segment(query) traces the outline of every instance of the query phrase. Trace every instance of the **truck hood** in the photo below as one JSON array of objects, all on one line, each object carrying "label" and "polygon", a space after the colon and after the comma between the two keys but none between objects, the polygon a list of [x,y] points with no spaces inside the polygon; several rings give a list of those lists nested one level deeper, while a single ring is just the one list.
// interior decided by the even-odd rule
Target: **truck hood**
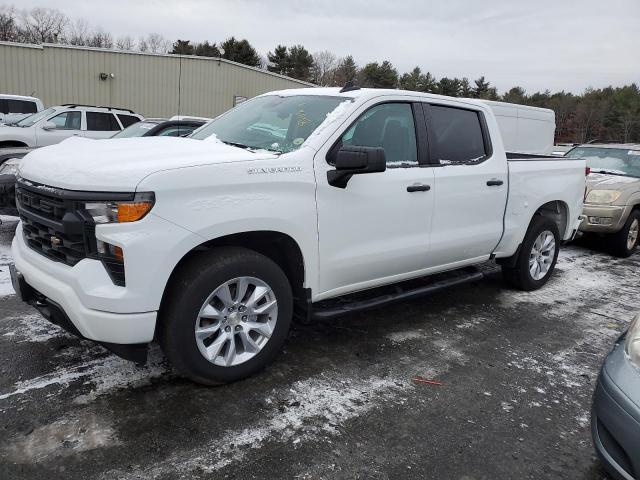
[{"label": "truck hood", "polygon": [[19,174],[27,180],[64,189],[95,191],[135,191],[136,186],[148,175],[160,171],[204,165],[276,158],[276,155],[265,151],[254,152],[228,145],[212,139],[201,140],[173,137],[149,137],[97,140],[74,137],[53,146],[40,148],[26,155],[20,165]]}]

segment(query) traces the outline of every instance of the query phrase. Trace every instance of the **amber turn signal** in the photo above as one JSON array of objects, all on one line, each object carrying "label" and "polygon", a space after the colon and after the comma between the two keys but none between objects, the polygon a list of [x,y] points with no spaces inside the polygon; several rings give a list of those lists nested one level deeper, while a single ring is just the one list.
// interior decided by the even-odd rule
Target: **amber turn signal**
[{"label": "amber turn signal", "polygon": [[151,202],[134,202],[132,203],[118,203],[117,208],[117,215],[118,223],[132,222],[137,221],[144,217],[151,209],[153,205]]}]

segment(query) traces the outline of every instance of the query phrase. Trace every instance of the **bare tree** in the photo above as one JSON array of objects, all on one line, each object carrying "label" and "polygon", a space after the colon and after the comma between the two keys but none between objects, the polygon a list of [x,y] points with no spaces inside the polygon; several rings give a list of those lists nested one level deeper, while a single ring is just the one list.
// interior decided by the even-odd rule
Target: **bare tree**
[{"label": "bare tree", "polygon": [[68,17],[58,10],[47,8],[34,8],[30,10],[22,12],[22,20],[25,39],[27,42],[39,44],[49,42],[56,42],[61,38],[66,26],[69,21]]},{"label": "bare tree", "polygon": [[333,84],[333,80],[335,69],[337,65],[337,59],[336,55],[329,51],[326,50],[313,53],[312,82],[318,85],[325,86],[329,86]]},{"label": "bare tree", "polygon": [[88,45],[89,40],[90,36],[90,30],[88,22],[82,18],[77,18],[71,25],[68,29],[66,36],[66,43],[71,45],[84,46]]},{"label": "bare tree", "polygon": [[97,29],[90,37],[87,45],[91,47],[102,48],[113,48],[114,43],[113,38],[111,34],[101,29]]},{"label": "bare tree", "polygon": [[149,34],[146,39],[146,44],[148,48],[146,51],[153,53],[166,53],[170,50],[171,42],[166,39],[163,35],[154,32]]},{"label": "bare tree", "polygon": [[137,50],[141,52],[145,52],[149,51],[149,48],[147,40],[144,37],[140,36],[137,45]]},{"label": "bare tree", "polygon": [[11,7],[0,6],[0,41],[14,41],[18,40],[19,32],[15,9]]},{"label": "bare tree", "polygon": [[125,50],[129,51],[134,50],[135,46],[135,42],[131,36],[127,35],[126,36],[122,36],[117,39],[116,44],[116,48],[120,50]]}]

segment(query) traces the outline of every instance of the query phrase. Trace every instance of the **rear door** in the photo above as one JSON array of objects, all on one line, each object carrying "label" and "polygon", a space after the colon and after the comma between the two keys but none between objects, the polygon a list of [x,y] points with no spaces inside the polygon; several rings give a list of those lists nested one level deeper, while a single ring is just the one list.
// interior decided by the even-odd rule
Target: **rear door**
[{"label": "rear door", "polygon": [[121,130],[120,124],[116,118],[112,113],[104,112],[100,112],[86,111],[86,130],[82,133],[86,138],[104,139],[112,137],[113,135]]},{"label": "rear door", "polygon": [[[428,154],[426,147],[426,131],[420,105],[407,101],[393,101],[381,103],[379,99],[362,106],[354,116],[351,124],[338,131],[316,154],[314,166],[316,172],[319,239],[320,279],[321,291],[328,297],[405,278],[426,266],[429,249],[429,234],[433,204],[432,194],[434,171],[424,160]],[[386,172],[354,175],[344,189],[331,186],[327,180],[327,170],[333,170],[329,153],[342,145],[354,145],[384,148],[387,164]]]},{"label": "rear door", "polygon": [[435,164],[435,206],[431,234],[431,267],[469,263],[491,254],[501,238],[508,190],[507,160],[503,152],[493,152],[492,145],[483,111],[472,106],[461,108],[459,104],[431,104],[424,104],[428,127],[431,157]]}]

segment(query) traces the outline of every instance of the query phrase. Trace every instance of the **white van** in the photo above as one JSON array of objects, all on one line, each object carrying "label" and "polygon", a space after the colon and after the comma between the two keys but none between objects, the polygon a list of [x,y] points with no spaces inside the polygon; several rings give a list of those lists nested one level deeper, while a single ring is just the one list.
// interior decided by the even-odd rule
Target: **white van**
[{"label": "white van", "polygon": [[506,152],[525,154],[550,155],[554,148],[555,122],[555,112],[550,109],[541,108],[509,103],[485,100],[480,100],[491,108],[497,120]]},{"label": "white van", "polygon": [[42,111],[44,108],[42,101],[38,98],[27,96],[0,94],[0,124],[14,123],[24,118],[29,115]]}]

